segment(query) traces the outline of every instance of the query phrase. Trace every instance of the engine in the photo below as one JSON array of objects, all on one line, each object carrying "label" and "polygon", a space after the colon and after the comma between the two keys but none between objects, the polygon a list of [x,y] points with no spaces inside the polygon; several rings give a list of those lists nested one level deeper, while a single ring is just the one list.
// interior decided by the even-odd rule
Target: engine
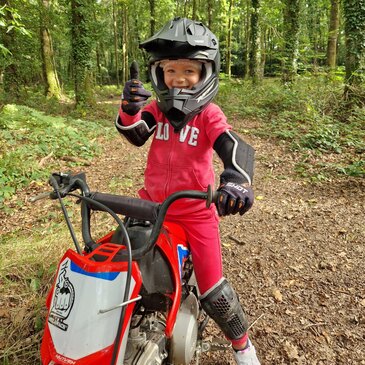
[{"label": "engine", "polygon": [[198,335],[198,318],[199,312],[198,303],[195,295],[190,293],[183,302],[178,313],[172,337],[169,342],[164,334],[165,326],[163,321],[158,319],[157,314],[152,314],[147,316],[143,319],[141,324],[137,325],[137,322],[142,320],[139,316],[134,317],[131,325],[125,357],[124,364],[129,365],[157,365],[169,363],[177,365],[183,365],[190,364],[193,358],[195,353]]},{"label": "engine", "polygon": [[133,328],[136,324],[135,323],[141,319],[137,317],[133,317],[134,324],[132,322],[128,340],[124,362],[125,365],[147,365],[145,364],[158,365],[163,364],[168,355],[166,348],[167,340],[164,333],[164,324],[157,319],[155,315],[151,315],[144,319],[141,324]]}]

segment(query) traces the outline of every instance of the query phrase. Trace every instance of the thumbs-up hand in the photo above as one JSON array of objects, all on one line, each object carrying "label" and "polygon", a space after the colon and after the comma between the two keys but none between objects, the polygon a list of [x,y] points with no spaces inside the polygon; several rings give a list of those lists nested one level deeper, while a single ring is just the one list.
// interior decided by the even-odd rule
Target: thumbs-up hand
[{"label": "thumbs-up hand", "polygon": [[148,90],[144,89],[143,85],[141,81],[139,81],[139,70],[137,62],[133,61],[130,67],[130,80],[125,83],[123,91],[121,107],[124,112],[130,115],[134,115],[138,113],[138,112],[146,102],[148,98],[152,95]]}]

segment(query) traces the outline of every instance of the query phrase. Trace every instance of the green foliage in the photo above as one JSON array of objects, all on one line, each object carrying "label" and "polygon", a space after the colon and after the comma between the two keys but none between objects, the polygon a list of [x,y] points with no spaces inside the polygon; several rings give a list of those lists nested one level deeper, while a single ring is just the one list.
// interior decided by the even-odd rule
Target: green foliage
[{"label": "green foliage", "polygon": [[365,0],[347,0],[343,2],[345,23],[346,43],[346,80],[349,85],[359,85],[365,81],[365,31],[364,33],[365,25]]},{"label": "green foliage", "polygon": [[[45,301],[48,292],[53,282],[58,262],[64,251],[70,247],[70,236],[64,223],[54,224],[54,217],[48,219],[41,225],[37,225],[27,232],[15,231],[11,234],[0,235],[0,245],[2,249],[0,255],[0,295],[1,299],[17,297],[16,306],[3,305],[3,313],[12,318],[12,327],[10,331],[8,325],[0,327],[0,338],[3,345],[0,364],[4,365],[27,364],[40,364],[39,355],[39,342],[41,338],[46,316]],[[47,209],[61,219],[56,206],[51,206]]]},{"label": "green foliage", "polygon": [[27,2],[19,0],[15,0],[11,2],[11,7],[4,8],[5,25],[2,26],[2,40],[4,46],[12,53],[0,58],[0,67],[5,68],[12,66],[8,73],[4,71],[4,82],[3,87],[5,88],[7,78],[13,78],[19,90],[9,90],[16,94],[25,85],[34,83],[42,73],[41,68],[39,33],[38,9],[35,2]]},{"label": "green foliage", "polygon": [[240,132],[245,132],[244,119],[256,119],[261,122],[259,127],[250,132],[264,138],[275,138],[279,140],[284,140],[287,146],[300,157],[296,169],[297,173],[308,178],[324,179],[333,174],[345,174],[349,176],[364,176],[365,130],[364,122],[365,118],[365,109],[360,107],[352,110],[345,109],[342,94],[343,84],[336,79],[329,79],[325,77],[301,77],[298,82],[289,88],[282,85],[277,79],[265,80],[262,85],[253,88],[251,83],[238,80],[229,82],[222,80],[217,100],[229,118],[243,120]]},{"label": "green foliage", "polygon": [[[120,81],[131,60],[136,59],[140,63],[142,80],[146,74],[147,55],[137,48],[140,42],[150,36],[152,20],[157,30],[168,20],[175,16],[193,17],[193,11],[196,19],[208,23],[220,41],[223,69],[226,61],[229,2],[225,0],[202,2],[194,2],[162,0],[155,4],[155,13],[152,19],[150,6],[152,3],[128,0],[119,1],[105,0],[101,1],[85,0],[70,1],[62,0],[51,1],[45,19],[42,14],[40,3],[36,1],[11,0],[13,17],[17,23],[12,30],[18,29],[9,49],[13,54],[11,60],[17,73],[16,87],[21,88],[43,83],[40,47],[39,26],[42,20],[47,24],[51,35],[55,58],[55,65],[62,87],[73,87],[76,78],[76,94],[80,96],[78,102],[84,105],[93,101],[94,82],[101,84],[116,82],[118,73]],[[299,50],[298,68],[300,72],[316,70],[324,66],[327,43],[330,0],[309,0],[301,3],[301,17],[289,16],[299,13],[299,2],[295,0],[274,0],[272,1],[260,1],[260,7],[258,27],[261,32],[261,46],[262,63],[259,68],[263,67],[266,75],[280,76],[283,61],[289,69],[293,55],[294,48]],[[233,19],[232,36],[232,73],[243,77],[247,71],[247,58],[251,47],[249,37],[252,32],[251,20],[253,11],[251,0],[238,0],[233,3],[232,15]],[[351,9],[348,24],[357,24],[361,34],[360,18],[363,1],[346,1],[346,6]],[[345,37],[339,37],[339,65],[344,66]],[[0,25],[5,31],[9,25],[5,8],[1,8],[0,17]],[[116,17],[116,36],[114,39],[113,4]],[[298,46],[295,33],[300,26]],[[283,21],[283,13],[288,14],[289,21]],[[23,30],[32,36],[24,37]],[[118,70],[116,70],[116,59],[118,55]],[[358,71],[354,70],[352,75],[356,76]],[[9,63],[11,57],[4,57]],[[6,53],[6,45],[1,49]],[[117,56],[113,47],[117,46]]]},{"label": "green foliage", "polygon": [[341,148],[339,142],[339,131],[337,127],[332,124],[324,125],[320,125],[305,135],[300,141],[300,146],[305,147],[311,149],[317,149],[321,151],[333,151],[337,153],[341,153]]},{"label": "green foliage", "polygon": [[82,163],[90,159],[96,154],[100,152],[100,148],[94,138],[107,130],[101,127],[100,122],[93,122],[77,119],[48,116],[34,109],[24,106],[9,104],[4,106],[0,114],[0,202],[12,196],[17,189],[39,179],[46,180],[50,170],[60,165],[62,159],[72,160],[74,164]]},{"label": "green foliage", "polygon": [[[0,28],[4,33],[8,33],[12,31],[18,32],[20,34],[27,36],[31,35],[30,34],[22,22],[22,18],[19,14],[18,10],[6,4],[0,7]],[[0,51],[4,57],[11,55],[11,51],[7,48],[0,42]]]},{"label": "green foliage", "polygon": [[360,161],[355,161],[351,163],[344,166],[336,166],[336,169],[338,173],[343,174],[347,176],[361,177],[365,177],[365,160],[358,160]]}]

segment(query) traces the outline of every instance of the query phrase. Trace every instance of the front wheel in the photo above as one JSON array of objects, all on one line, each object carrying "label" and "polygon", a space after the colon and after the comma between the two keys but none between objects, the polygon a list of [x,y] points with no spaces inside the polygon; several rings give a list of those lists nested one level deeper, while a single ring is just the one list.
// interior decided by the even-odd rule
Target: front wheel
[{"label": "front wheel", "polygon": [[191,292],[182,303],[178,312],[171,341],[170,359],[173,364],[181,364],[186,365],[190,364],[195,354],[197,346],[199,328],[198,324],[199,308],[199,304],[196,296]]}]

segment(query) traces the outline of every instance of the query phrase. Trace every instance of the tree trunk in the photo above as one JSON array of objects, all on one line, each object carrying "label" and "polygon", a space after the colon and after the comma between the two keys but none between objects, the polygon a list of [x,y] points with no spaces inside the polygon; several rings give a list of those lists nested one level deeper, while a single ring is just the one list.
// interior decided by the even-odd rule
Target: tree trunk
[{"label": "tree trunk", "polygon": [[249,57],[250,61],[250,76],[253,82],[254,83],[258,83],[260,79],[260,62],[261,58],[260,53],[260,29],[259,20],[260,0],[252,0],[251,5],[252,3],[251,21],[250,44],[250,53]]},{"label": "tree trunk", "polygon": [[49,98],[54,97],[59,100],[62,96],[62,94],[54,59],[54,54],[51,35],[49,31],[49,0],[39,0],[40,14],[40,32],[41,44],[42,66],[44,78],[45,86],[45,93]]},{"label": "tree trunk", "polygon": [[321,26],[320,28],[321,19],[321,15],[318,2],[317,0],[306,0],[306,9],[307,15],[306,13],[307,20],[306,22],[307,26],[306,28],[310,43],[311,49],[313,69],[314,73],[318,71],[318,59],[320,39],[320,34]]},{"label": "tree trunk", "polygon": [[129,80],[130,76],[128,70],[129,70],[128,59],[128,9],[126,4],[124,4],[122,10],[122,35],[123,33],[122,42],[122,79],[124,83]]},{"label": "tree trunk", "polygon": [[212,26],[212,20],[213,6],[213,2],[212,0],[208,0],[207,3],[207,13],[208,17],[207,22],[207,26],[210,30]]},{"label": "tree trunk", "polygon": [[100,49],[99,42],[96,46],[96,64],[97,68],[96,83],[99,85],[103,85],[104,83],[104,76],[102,72],[101,63]]},{"label": "tree trunk", "polygon": [[92,76],[90,64],[92,45],[92,38],[89,32],[89,11],[93,0],[71,0],[71,8],[72,22],[71,26],[72,42],[72,53],[74,72],[74,82],[76,105],[93,104],[94,100],[93,95],[93,87]]},{"label": "tree trunk", "polygon": [[244,78],[248,78],[250,74],[250,23],[250,1],[247,1],[247,5],[245,23],[245,44],[244,65]]},{"label": "tree trunk", "polygon": [[198,20],[197,17],[197,0],[193,0],[192,12],[192,16],[191,19],[194,20]]},{"label": "tree trunk", "polygon": [[259,69],[260,74],[260,78],[262,78],[264,77],[264,73],[266,60],[266,56],[267,42],[266,29],[265,31],[261,30],[260,45],[260,71]]},{"label": "tree trunk", "polygon": [[365,0],[346,0],[344,3],[345,31],[346,41],[346,75],[345,98],[351,102],[358,104],[364,104],[365,102],[364,97],[361,98],[361,85],[365,80],[365,11]]},{"label": "tree trunk", "polygon": [[331,6],[330,19],[328,39],[327,50],[327,64],[330,70],[332,70],[336,68],[337,44],[339,30],[340,0],[331,0]]},{"label": "tree trunk", "polygon": [[226,74],[227,74],[230,79],[231,77],[231,65],[232,39],[232,29],[233,17],[232,12],[233,0],[230,0],[229,3],[228,20],[228,24],[226,46]]},{"label": "tree trunk", "polygon": [[150,17],[151,15],[150,22],[150,36],[153,36],[155,33],[156,29],[156,5],[155,0],[149,0],[150,8]]},{"label": "tree trunk", "polygon": [[116,79],[118,90],[119,88],[120,83],[119,76],[119,64],[118,45],[118,30],[117,26],[116,7],[115,0],[113,0],[112,4],[113,18],[113,23],[114,43],[114,51],[115,65]]},{"label": "tree trunk", "polygon": [[299,21],[300,5],[300,0],[285,0],[284,17],[284,47],[282,76],[282,80],[284,83],[293,82],[295,77],[297,73],[297,63],[299,52],[299,29],[300,25]]}]

